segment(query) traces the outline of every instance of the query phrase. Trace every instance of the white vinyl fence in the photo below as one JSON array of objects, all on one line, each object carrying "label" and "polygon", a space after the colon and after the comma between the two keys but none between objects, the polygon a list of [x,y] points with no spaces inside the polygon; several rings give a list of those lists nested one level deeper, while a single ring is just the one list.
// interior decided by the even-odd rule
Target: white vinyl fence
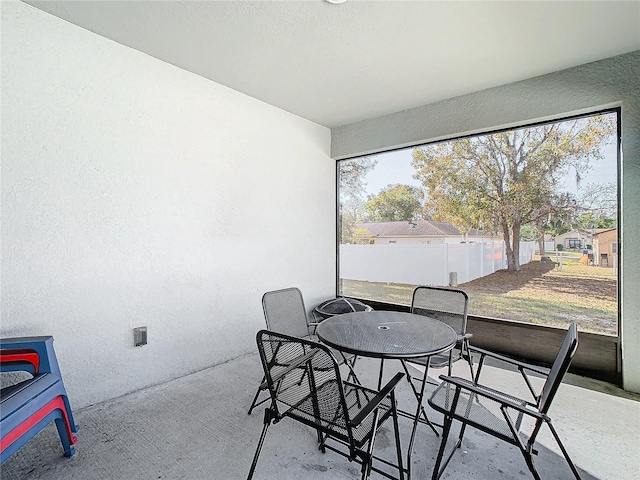
[{"label": "white vinyl fence", "polygon": [[[457,276],[457,283],[465,283],[507,267],[504,242],[489,242],[487,243],[427,244],[352,245],[350,244],[340,245],[340,278],[376,282],[384,282],[417,285],[429,285],[444,286],[449,285],[450,273],[455,272]],[[535,242],[520,242],[520,264],[526,264],[534,259]]]},{"label": "white vinyl fence", "polygon": [[[554,241],[545,241],[544,244],[545,253],[548,255],[550,253],[555,251],[556,249],[556,245]],[[538,245],[536,241],[536,245],[535,250],[538,254],[539,252]]]}]

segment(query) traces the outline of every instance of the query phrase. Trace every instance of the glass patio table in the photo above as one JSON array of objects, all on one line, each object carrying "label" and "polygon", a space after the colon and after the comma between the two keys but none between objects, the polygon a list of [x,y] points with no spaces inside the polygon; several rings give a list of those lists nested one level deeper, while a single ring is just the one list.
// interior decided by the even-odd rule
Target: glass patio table
[{"label": "glass patio table", "polygon": [[[369,311],[367,312],[352,312],[334,316],[324,320],[316,327],[316,334],[321,341],[329,346],[341,351],[359,356],[382,359],[377,388],[381,388],[384,360],[407,360],[441,354],[452,350],[456,343],[457,335],[451,327],[440,321],[426,316],[394,311]],[[421,411],[426,422],[437,432],[427,417],[422,405],[428,370],[425,368],[422,386],[419,392],[415,392],[417,404],[415,415],[408,415],[414,420],[407,454],[407,475],[410,479],[411,455]]]}]

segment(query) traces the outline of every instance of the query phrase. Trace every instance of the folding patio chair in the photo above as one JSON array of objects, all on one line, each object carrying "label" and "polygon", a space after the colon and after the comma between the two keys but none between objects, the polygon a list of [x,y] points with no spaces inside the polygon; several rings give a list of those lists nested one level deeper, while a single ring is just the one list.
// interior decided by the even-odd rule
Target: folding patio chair
[{"label": "folding patio chair", "polygon": [[[288,334],[299,338],[309,337],[310,333],[307,315],[301,291],[297,287],[288,288],[266,292],[262,298],[262,303],[267,329],[271,331]],[[249,416],[255,407],[269,400],[269,396],[257,403],[260,394],[266,387],[263,376],[263,381],[257,390],[248,412]]]},{"label": "folding patio chair", "polygon": [[262,298],[262,303],[267,329],[271,331],[282,333],[302,338],[311,336],[311,332],[306,309],[301,291],[297,287],[288,288],[266,292]]},{"label": "folding patio chair", "polygon": [[[429,399],[429,403],[435,410],[444,414],[444,424],[441,444],[433,471],[432,480],[440,478],[456,450],[460,447],[466,426],[471,426],[517,447],[524,457],[528,467],[536,480],[541,480],[532,457],[538,453],[535,447],[536,437],[544,423],[548,426],[562,452],[576,479],[580,480],[580,475],[570,458],[555,429],[548,414],[553,399],[568,369],[578,344],[577,326],[574,322],[569,328],[552,366],[549,371],[478,348],[470,347],[473,352],[481,354],[475,381],[441,375],[442,382]],[[528,401],[483,385],[479,383],[482,367],[486,357],[491,357],[517,367],[525,381],[534,401]],[[453,420],[461,422],[461,430],[454,448],[441,467],[442,459]],[[547,378],[542,389],[538,395],[530,382],[526,371],[534,372]],[[519,432],[524,415],[534,418],[534,427],[529,437]]]},{"label": "folding patio chair", "polygon": [[[448,374],[451,375],[452,364],[461,359],[465,359],[469,366],[472,379],[474,374],[472,357],[469,352],[469,340],[473,335],[466,332],[468,305],[469,301],[468,296],[463,290],[426,286],[420,286],[414,289],[412,298],[411,313],[430,317],[439,320],[453,328],[457,335],[456,347],[448,353],[444,354],[401,361],[409,382],[416,398],[421,398],[425,387],[422,383],[423,378],[428,379],[428,371],[430,367],[439,368],[448,367]],[[407,367],[407,363],[417,364],[426,369],[424,377],[413,376]],[[423,408],[422,419],[434,429]]]},{"label": "folding patio chair", "polygon": [[[288,288],[266,292],[262,298],[262,303],[267,329],[275,332],[282,333],[301,338],[312,338],[311,328],[317,324],[313,322],[309,322],[306,309],[301,291],[297,287]],[[260,386],[257,390],[251,405],[248,411],[249,416],[255,407],[267,401],[270,397],[267,397],[256,404],[261,391],[265,388],[264,379]],[[346,362],[351,371],[351,367],[347,362],[346,358],[342,353],[336,355],[342,364]],[[349,375],[353,375],[352,371]]]},{"label": "folding patio chair", "polygon": [[[270,394],[271,404],[265,411],[263,428],[247,479],[253,477],[268,427],[286,418],[291,418],[316,430],[321,451],[331,450],[361,464],[362,479],[366,479],[373,470],[388,478],[404,478],[394,389],[405,374],[399,372],[378,392],[341,379],[338,363],[328,347],[320,343],[262,329],[257,335],[257,343],[266,379],[265,384]],[[373,451],[376,432],[389,417],[394,423],[397,464],[374,456]],[[398,477],[394,476],[387,471],[381,469],[385,464],[387,469],[397,469]]]},{"label": "folding patio chair", "polygon": [[419,286],[414,290],[412,300],[411,313],[427,316],[434,318],[452,327],[458,336],[456,347],[450,353],[417,359],[411,359],[409,363],[416,363],[426,367],[439,368],[449,366],[448,374],[451,375],[451,369],[452,363],[464,358],[469,366],[472,379],[474,374],[473,369],[472,357],[469,353],[469,340],[473,335],[466,332],[468,305],[469,301],[468,296],[464,291],[455,289],[426,286]]}]

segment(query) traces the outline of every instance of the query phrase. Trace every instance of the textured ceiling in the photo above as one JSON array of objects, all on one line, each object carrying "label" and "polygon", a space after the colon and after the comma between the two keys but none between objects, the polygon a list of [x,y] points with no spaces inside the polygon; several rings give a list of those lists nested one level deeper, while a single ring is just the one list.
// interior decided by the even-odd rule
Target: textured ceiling
[{"label": "textured ceiling", "polygon": [[323,0],[288,1],[73,1],[27,0],[29,4],[93,32],[328,127],[335,127],[555,71],[631,51],[640,49],[640,2],[593,1],[566,2],[556,1],[485,2],[425,1],[350,1],[336,6]]}]

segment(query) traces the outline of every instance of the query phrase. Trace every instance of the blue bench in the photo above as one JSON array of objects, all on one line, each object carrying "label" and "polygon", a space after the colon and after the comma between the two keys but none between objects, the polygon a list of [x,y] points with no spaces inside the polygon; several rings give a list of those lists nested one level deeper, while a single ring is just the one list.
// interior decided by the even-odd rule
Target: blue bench
[{"label": "blue bench", "polygon": [[6,460],[51,422],[55,421],[64,451],[65,456],[70,457],[75,453],[73,445],[77,442],[75,434],[79,427],[75,424],[53,346],[53,337],[49,336],[0,339],[0,372],[26,371],[31,374],[31,378],[1,389],[0,394],[0,464]]}]

